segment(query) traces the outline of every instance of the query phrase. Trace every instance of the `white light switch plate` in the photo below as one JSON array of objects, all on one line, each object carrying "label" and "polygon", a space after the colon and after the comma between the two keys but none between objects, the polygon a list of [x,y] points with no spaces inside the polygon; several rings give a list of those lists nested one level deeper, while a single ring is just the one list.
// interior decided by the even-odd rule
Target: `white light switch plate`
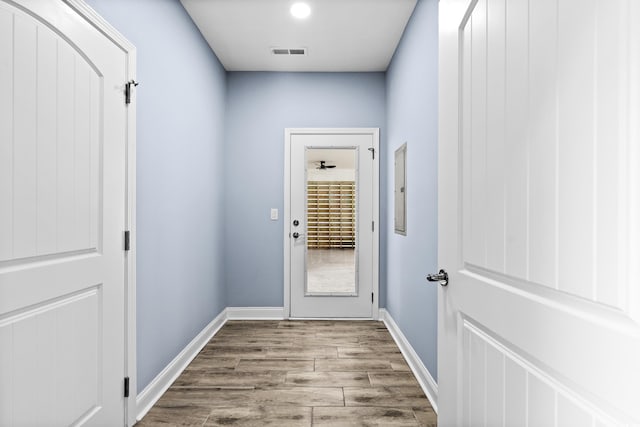
[{"label": "white light switch plate", "polygon": [[278,218],[278,209],[276,208],[272,208],[271,211],[271,220],[277,220]]}]

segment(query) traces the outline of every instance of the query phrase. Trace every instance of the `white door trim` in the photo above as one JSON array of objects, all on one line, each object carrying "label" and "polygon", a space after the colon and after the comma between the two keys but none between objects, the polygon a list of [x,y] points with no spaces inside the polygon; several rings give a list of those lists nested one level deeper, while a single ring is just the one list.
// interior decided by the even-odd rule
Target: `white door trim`
[{"label": "white door trim", "polygon": [[[291,294],[290,253],[291,249],[289,231],[290,218],[291,170],[290,160],[291,156],[290,140],[293,134],[328,134],[367,134],[372,135],[376,159],[379,154],[379,128],[286,128],[284,138],[284,200],[283,223],[284,261],[284,316],[288,319],[291,313],[290,300]],[[379,161],[375,161],[373,167],[373,219],[375,223],[373,241],[373,269],[372,274],[373,282],[372,287],[374,296],[372,318],[378,321],[379,311],[379,190],[380,186],[379,179]]]},{"label": "white door trim", "polygon": [[[136,421],[137,409],[136,405],[137,385],[136,354],[136,225],[136,127],[136,98],[134,93],[127,108],[126,165],[126,201],[125,224],[130,233],[130,250],[125,253],[125,318],[125,371],[124,375],[130,378],[129,388],[130,394],[125,408],[126,426],[133,426]],[[62,0],[73,9],[90,24],[106,36],[125,53],[127,60],[127,81],[136,80],[136,47],[130,42],[93,9],[82,0]],[[125,83],[123,81],[123,103]]]}]

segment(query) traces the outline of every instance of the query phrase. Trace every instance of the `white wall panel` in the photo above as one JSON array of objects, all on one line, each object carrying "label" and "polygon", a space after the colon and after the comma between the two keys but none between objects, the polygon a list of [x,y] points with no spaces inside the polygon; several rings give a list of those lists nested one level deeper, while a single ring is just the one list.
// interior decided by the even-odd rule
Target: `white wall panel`
[{"label": "white wall panel", "polygon": [[604,3],[600,0],[538,0],[481,0],[476,3],[467,24],[463,27],[461,122],[464,171],[462,176],[463,260],[470,265],[515,278],[517,282],[559,290],[569,294],[623,309],[625,298],[624,279],[626,260],[618,256],[628,238],[624,213],[627,201],[620,193],[626,188],[630,173],[625,166],[628,145],[629,95],[623,89],[629,79],[627,5],[625,0]]},{"label": "white wall panel", "polygon": [[91,168],[92,164],[91,159],[92,140],[91,123],[91,104],[97,100],[91,98],[91,77],[92,71],[84,61],[76,60],[75,69],[74,106],[75,110],[74,115],[74,195],[75,203],[74,207],[75,223],[72,231],[74,237],[73,248],[86,248],[90,246],[91,224]]},{"label": "white wall panel", "polygon": [[481,338],[474,334],[468,334],[466,338],[466,344],[465,353],[466,357],[465,364],[467,370],[465,377],[467,381],[467,398],[464,400],[467,405],[465,413],[465,425],[474,425],[483,424],[485,419],[486,399],[486,384],[487,380],[486,373],[485,357],[486,347],[485,343]]},{"label": "white wall panel", "polygon": [[[101,369],[101,362],[98,356],[102,328],[99,323],[100,292],[98,288],[91,288],[81,293],[43,303],[29,310],[11,315],[0,321],[0,368],[3,380],[9,379],[0,384],[0,425],[34,425],[63,426],[72,424],[99,404],[99,382],[98,373]],[[29,396],[29,399],[22,398],[13,400],[12,396]]]},{"label": "white wall panel", "polygon": [[56,121],[57,93],[57,43],[55,35],[43,27],[38,29],[37,40],[38,45],[37,56],[38,65],[37,72],[37,189],[37,254],[52,253],[56,251],[57,228],[56,189],[57,169],[56,135],[57,127]]},{"label": "white wall panel", "polygon": [[[37,376],[32,374],[34,369],[37,371],[39,363],[39,359],[51,357],[51,349],[47,349],[44,353],[38,353],[38,342],[32,338],[37,336],[38,321],[37,317],[31,316],[26,316],[11,325],[13,332],[13,341],[11,346],[2,346],[3,351],[13,351],[13,361],[12,372],[14,380],[13,383],[13,392],[18,396],[31,396],[39,387],[40,380]],[[16,399],[13,409],[15,414],[15,425],[21,425],[28,426],[37,424],[37,419],[38,415],[37,411],[32,410],[34,402],[30,399],[19,399]]]},{"label": "white wall panel", "polygon": [[471,110],[471,143],[470,147],[471,153],[471,211],[470,248],[468,261],[476,265],[484,265],[486,261],[486,235],[487,231],[486,222],[487,183],[486,158],[487,140],[486,127],[487,119],[486,115],[487,93],[487,37],[486,0],[478,0],[471,22]]},{"label": "white wall panel", "polygon": [[632,359],[638,359],[637,322],[638,208],[637,173],[640,156],[638,146],[639,65],[634,47],[640,46],[640,33],[634,24],[640,15],[637,4],[628,0],[490,0],[470,2],[469,20],[462,20],[459,110],[461,149],[456,159],[461,170],[461,220],[462,267],[450,275],[454,277],[446,298],[456,299],[463,317],[484,324],[472,331],[484,340],[484,354],[477,339],[465,336],[463,354],[464,366],[461,414],[466,425],[547,426],[618,424],[637,419],[638,372]]},{"label": "white wall panel", "polygon": [[66,44],[58,43],[58,81],[57,85],[60,96],[58,97],[57,134],[57,248],[60,252],[74,250],[74,236],[75,218],[74,211],[75,201],[74,192],[75,188],[74,177],[75,167],[74,163],[75,145],[74,134],[75,70],[75,56],[73,50]]},{"label": "white wall panel", "polygon": [[3,201],[0,207],[0,261],[12,261],[67,252],[94,249],[98,244],[100,185],[100,119],[101,85],[100,78],[86,60],[47,27],[36,25],[34,21],[22,15],[13,16],[4,9],[0,9],[2,63],[0,71],[0,197]]},{"label": "white wall panel", "polygon": [[505,114],[505,23],[506,4],[505,0],[488,0],[487,7],[487,53],[488,57],[487,66],[487,145],[486,149],[487,187],[486,194],[487,198],[486,209],[486,267],[491,270],[499,272],[505,272],[505,169],[506,165],[504,153],[505,143],[505,127],[503,121]]},{"label": "white wall panel", "polygon": [[13,253],[12,229],[13,225],[13,208],[12,203],[6,203],[13,198],[13,68],[13,15],[0,8],[0,200],[6,201],[0,204],[0,261],[11,258]]},{"label": "white wall panel", "polygon": [[[40,378],[38,387],[33,394],[34,405],[40,408],[38,422],[39,425],[45,425],[50,419],[51,415],[57,413],[57,408],[56,399],[61,399],[65,397],[57,395],[57,387],[56,379],[58,368],[55,357],[40,357],[37,364],[34,368],[37,369],[36,377]],[[52,310],[44,312],[37,317],[37,335],[38,354],[49,354],[57,346],[57,331],[56,312]],[[45,414],[51,414],[49,417]]]},{"label": "white wall panel", "polygon": [[529,2],[529,109],[528,115],[530,133],[529,154],[529,279],[533,282],[556,288],[556,187],[558,170],[556,157],[557,149],[557,124],[556,75],[557,51],[556,47],[557,27],[556,0],[538,0]]},{"label": "white wall panel", "polygon": [[[126,124],[127,112],[120,86],[125,82],[127,53],[112,39],[63,2],[16,2],[0,0],[0,426],[75,426],[82,420],[92,425],[114,425],[123,420],[123,400],[120,388],[124,374],[125,316],[124,298],[126,265],[121,240],[126,218],[125,172],[127,139]],[[103,234],[110,237],[106,245],[99,245]]]},{"label": "white wall panel", "polygon": [[506,109],[505,113],[506,133],[505,167],[506,179],[505,219],[506,241],[506,273],[517,278],[527,279],[528,249],[527,199],[528,145],[527,110],[528,87],[525,83],[528,77],[528,44],[527,35],[528,21],[527,17],[528,7],[528,0],[508,0],[506,4]]},{"label": "white wall panel", "polygon": [[517,427],[526,425],[526,408],[527,404],[526,399],[527,379],[525,370],[521,366],[517,364],[510,358],[505,358],[505,392],[504,390],[505,400],[504,408],[505,414],[505,426],[510,426]]},{"label": "white wall panel", "polygon": [[[472,116],[472,70],[471,65],[463,68],[461,77],[463,90],[462,93],[463,101],[462,106],[463,110],[462,117],[462,139],[463,151],[462,149],[463,161],[466,164],[471,164],[472,160],[471,154]],[[473,259],[472,246],[472,230],[471,215],[472,177],[469,169],[459,171],[463,175],[459,178],[463,183],[462,190],[463,196],[462,200],[464,216],[463,214],[462,252],[463,260],[469,262]],[[471,25],[467,25],[463,31],[464,45],[462,50],[463,62],[467,64],[472,64],[472,32]]]},{"label": "white wall panel", "polygon": [[514,427],[518,426],[537,427],[591,426],[595,421],[609,425],[616,424],[604,416],[602,408],[571,391],[570,387],[552,372],[546,372],[525,355],[500,343],[467,319],[464,323],[463,339],[465,344],[464,352],[465,376],[464,390],[465,402],[465,425],[474,426],[497,426]]},{"label": "white wall panel", "polygon": [[557,412],[557,425],[564,427],[576,427],[593,426],[593,417],[582,408],[575,404],[575,403],[564,396],[560,395],[557,402],[558,407]]},{"label": "white wall panel", "polygon": [[594,45],[596,0],[565,0],[559,2],[558,69],[559,137],[562,142],[559,148],[559,237],[559,288],[564,291],[587,298],[594,298],[594,237],[593,233],[595,197],[594,140],[595,123],[594,106],[594,72],[595,50]]},{"label": "white wall panel", "polygon": [[552,387],[533,375],[528,375],[528,390],[527,394],[529,403],[527,413],[527,427],[549,427],[555,425],[555,404],[556,394]]},{"label": "white wall panel", "polygon": [[[4,379],[0,383],[0,425],[13,425],[14,392],[13,381],[13,361],[14,355],[12,351],[0,351],[0,378]],[[13,332],[12,328],[0,327],[0,345],[2,349],[6,348],[13,343]]]},{"label": "white wall panel", "polygon": [[13,258],[23,258],[35,254],[37,243],[36,231],[37,203],[36,197],[37,171],[37,165],[35,161],[37,148],[36,129],[33,125],[36,118],[36,42],[36,27],[32,21],[15,15],[14,22],[14,69],[19,72],[14,72],[14,87],[18,92],[14,98],[13,142],[20,140],[20,144],[13,143],[13,195],[12,199],[13,209]]},{"label": "white wall panel", "polygon": [[486,426],[504,426],[505,387],[504,377],[505,365],[505,360],[504,355],[493,346],[486,346],[486,388],[485,392],[486,408]]},{"label": "white wall panel", "polygon": [[621,170],[625,148],[611,141],[628,138],[622,126],[626,122],[625,117],[627,94],[620,89],[626,74],[619,73],[628,67],[625,49],[627,45],[622,36],[628,29],[625,24],[628,18],[622,15],[625,11],[623,0],[605,0],[609,4],[615,4],[616,7],[601,7],[604,0],[599,0],[596,12],[596,53],[597,57],[595,113],[597,117],[595,164],[597,179],[595,206],[595,256],[598,261],[598,267],[595,273],[595,299],[603,303],[621,308],[625,297],[622,288],[610,284],[625,282],[624,276],[620,270],[622,265],[618,243],[627,239],[620,213],[624,211],[619,190],[624,187],[626,170]]}]

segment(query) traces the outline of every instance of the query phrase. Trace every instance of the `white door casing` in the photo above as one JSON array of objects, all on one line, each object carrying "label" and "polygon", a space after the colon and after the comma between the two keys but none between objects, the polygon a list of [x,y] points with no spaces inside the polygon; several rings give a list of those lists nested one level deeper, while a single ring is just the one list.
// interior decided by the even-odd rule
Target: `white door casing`
[{"label": "white door casing", "polygon": [[[378,306],[378,179],[378,159],[379,133],[378,129],[364,128],[351,128],[347,129],[285,129],[285,203],[284,216],[285,286],[285,315],[295,318],[377,318]],[[357,228],[356,235],[357,295],[349,296],[310,295],[305,293],[306,259],[306,170],[307,164],[305,153],[308,148],[346,148],[355,149],[357,165]],[[300,225],[296,227],[292,223],[294,219],[300,220]],[[297,231],[302,235],[297,240],[292,234]]]},{"label": "white door casing", "polygon": [[[124,230],[133,228],[134,141],[134,109],[124,103],[124,82],[134,77],[134,48],[81,1],[2,1],[0,8],[0,349],[0,425],[123,425],[127,423],[123,383],[125,375],[135,376],[135,323],[133,257],[124,253],[123,240]],[[129,402],[129,425],[134,417],[134,405]]]},{"label": "white door casing", "polygon": [[440,287],[438,333],[439,425],[535,426],[640,425],[640,249],[640,120],[640,4],[633,0],[441,0],[440,5],[439,194],[439,266],[449,271],[449,286]]}]

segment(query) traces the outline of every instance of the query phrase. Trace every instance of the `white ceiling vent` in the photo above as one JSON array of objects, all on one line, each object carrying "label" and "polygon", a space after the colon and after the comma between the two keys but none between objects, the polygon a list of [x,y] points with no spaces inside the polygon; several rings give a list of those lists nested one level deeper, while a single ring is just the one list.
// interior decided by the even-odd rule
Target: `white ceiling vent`
[{"label": "white ceiling vent", "polygon": [[303,56],[307,54],[307,52],[306,48],[271,48],[272,54],[275,55],[284,55]]}]

